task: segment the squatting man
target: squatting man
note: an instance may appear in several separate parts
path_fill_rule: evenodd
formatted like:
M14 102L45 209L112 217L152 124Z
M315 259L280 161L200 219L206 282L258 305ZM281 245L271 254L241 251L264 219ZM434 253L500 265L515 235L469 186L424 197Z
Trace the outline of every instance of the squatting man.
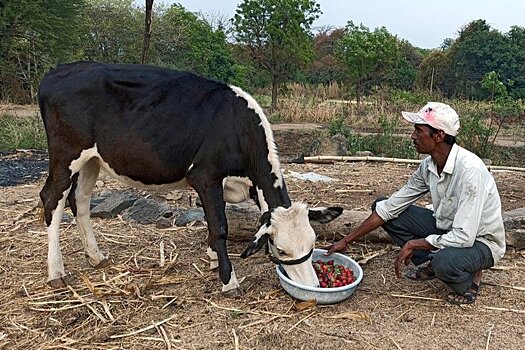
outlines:
M494 180L480 157L456 144L456 136L460 127L459 116L453 108L444 103L430 102L417 113L402 112L403 117L415 126L411 138L418 152L431 155L424 159L403 187L388 198L378 198L372 206L372 214L354 230L328 248L327 256L337 251L344 252L349 244L382 226L396 244L402 247L395 261L395 274L399 277L402 264L408 265L411 260L418 268L405 274L410 279L420 281L438 278L452 289L445 299L449 302L457 305L474 303L478 294L483 270L492 267L503 257L506 247L500 197ZM433 210L418 206L414 203L430 191Z

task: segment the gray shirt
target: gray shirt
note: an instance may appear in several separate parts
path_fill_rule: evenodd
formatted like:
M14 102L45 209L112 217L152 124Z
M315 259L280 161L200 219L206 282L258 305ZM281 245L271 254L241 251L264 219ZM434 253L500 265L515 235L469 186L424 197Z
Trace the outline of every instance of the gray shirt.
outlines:
M395 193L387 200L377 203L376 208L377 214L385 221L395 218L409 206L430 191L437 228L448 231L442 235L430 235L425 238L428 243L439 249L447 247L471 247L476 239L490 247L495 264L503 257L506 248L504 227L501 210L501 203L499 195L494 179L480 158L471 152L459 146L454 143L441 175L438 174L437 167L431 157L424 159L417 170L413 173L405 186Z

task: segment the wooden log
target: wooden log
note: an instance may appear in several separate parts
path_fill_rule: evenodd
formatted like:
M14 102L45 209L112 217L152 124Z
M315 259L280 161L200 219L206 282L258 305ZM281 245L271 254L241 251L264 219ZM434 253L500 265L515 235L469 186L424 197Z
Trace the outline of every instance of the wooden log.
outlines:
M259 226L258 221L260 217L259 209L253 204L248 202L239 204L227 204L226 209L226 213L228 224L229 239L236 241L247 241L252 240ZM318 242L334 242L342 238L354 228L358 226L371 213L363 211L345 210L342 215L330 222L325 224L312 223L312 226L316 233ZM379 228L360 240L371 242L392 242L389 236L383 229Z
M321 224L312 222L312 226L316 233L318 242L323 240L329 243L334 242L342 238L352 230L359 226L370 214L371 212L350 210L344 210L341 216L326 224ZM360 241L365 241L373 243L378 243L382 242L387 243L392 243L390 237L382 228L378 228L359 240Z
M248 241L252 240L259 226L258 221L260 217L260 212L256 205L249 202L238 204L227 204L226 208L229 230L229 239L236 241ZM316 233L318 243L327 243L329 244L338 240L355 228L370 215L370 212L365 211L345 210L340 216L331 222L324 224L312 223L312 226ZM508 217L510 213L506 213L506 237L507 245L519 250L525 249L525 233L519 212L514 226ZM378 228L361 239L360 242L383 243L392 243L391 237L381 228Z

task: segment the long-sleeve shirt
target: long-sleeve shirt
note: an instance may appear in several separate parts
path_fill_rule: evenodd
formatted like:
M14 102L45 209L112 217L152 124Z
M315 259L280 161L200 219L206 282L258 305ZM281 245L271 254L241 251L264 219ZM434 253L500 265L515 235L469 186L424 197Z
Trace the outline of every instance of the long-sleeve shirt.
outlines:
M442 249L446 247L471 247L476 239L490 247L495 264L503 257L506 248L504 227L501 210L501 203L498 191L494 179L481 159L471 152L455 144L451 149L441 175L438 172L437 167L431 157L424 159L405 185L388 199L376 204L376 213L385 221L395 218L410 205L430 191L437 228L448 231L442 235L430 235L425 238L427 242L438 249Z

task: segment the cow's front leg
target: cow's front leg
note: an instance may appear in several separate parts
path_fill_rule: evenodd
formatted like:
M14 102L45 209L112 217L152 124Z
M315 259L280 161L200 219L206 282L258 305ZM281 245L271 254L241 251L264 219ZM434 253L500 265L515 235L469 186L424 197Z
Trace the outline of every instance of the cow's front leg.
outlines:
M241 290L232 265L228 255L226 242L228 233L227 222L225 211L225 203L223 197L222 183L200 187L193 185L200 197L204 210L208 227L208 241L209 245L208 252L208 256L212 257L216 256L218 262L219 276L223 284L222 291L226 294L233 296L237 296L241 294Z

